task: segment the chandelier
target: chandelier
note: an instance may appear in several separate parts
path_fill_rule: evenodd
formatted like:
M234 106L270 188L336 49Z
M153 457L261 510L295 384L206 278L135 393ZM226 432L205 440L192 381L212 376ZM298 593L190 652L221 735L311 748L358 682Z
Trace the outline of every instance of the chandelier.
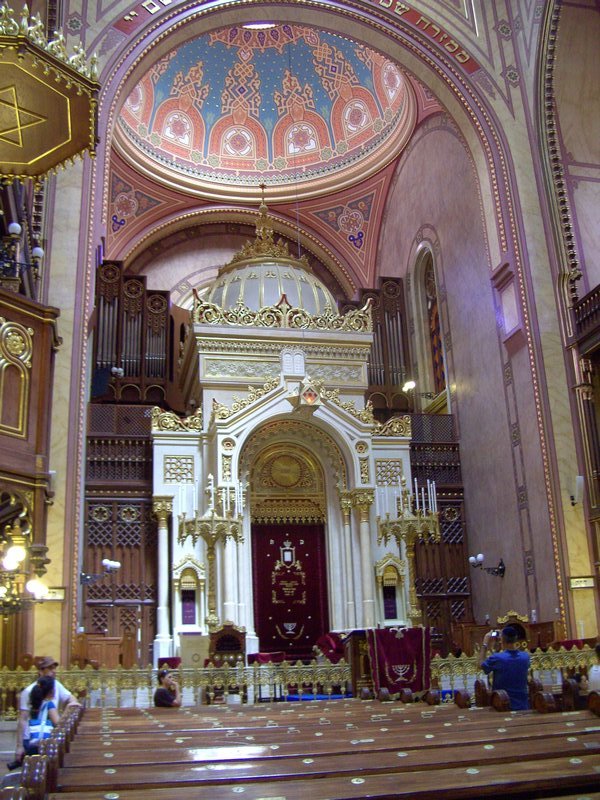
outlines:
M31 529L27 519L18 516L1 531L0 542L1 553L0 560L0 613L6 620L9 616L30 608L35 602L42 602L48 593L48 588L40 579L46 572L46 565L50 562L46 555L48 549L46 545L32 542Z

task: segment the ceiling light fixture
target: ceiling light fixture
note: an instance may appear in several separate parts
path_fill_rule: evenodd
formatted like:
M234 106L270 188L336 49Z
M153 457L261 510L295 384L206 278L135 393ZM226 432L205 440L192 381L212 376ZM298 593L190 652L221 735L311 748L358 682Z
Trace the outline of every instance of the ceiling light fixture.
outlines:
M253 23L249 23L242 25L243 28L251 30L263 30L270 29L276 27L276 23L266 22L257 22Z

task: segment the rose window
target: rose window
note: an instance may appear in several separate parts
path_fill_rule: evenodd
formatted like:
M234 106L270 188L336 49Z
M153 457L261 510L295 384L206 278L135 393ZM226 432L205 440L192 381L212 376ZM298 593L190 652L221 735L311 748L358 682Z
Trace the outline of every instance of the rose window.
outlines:
M370 116L364 103L360 101L356 100L347 105L344 111L343 117L346 129L349 135L355 134L366 127L370 121Z
M168 116L164 129L164 137L182 145L190 146L191 142L191 125L189 119L184 115L178 112L176 112Z
M253 155L254 149L252 136L246 129L240 128L231 128L225 135L223 142L224 154L231 156L246 157Z
M317 147L317 138L313 128L306 124L298 124L290 128L288 132L288 153L292 155L304 152L316 151Z

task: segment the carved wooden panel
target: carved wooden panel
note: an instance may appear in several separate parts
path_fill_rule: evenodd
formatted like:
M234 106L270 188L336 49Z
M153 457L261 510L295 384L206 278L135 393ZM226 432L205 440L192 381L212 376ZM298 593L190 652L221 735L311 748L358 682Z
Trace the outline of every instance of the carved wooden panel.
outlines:
M85 547L83 572L93 578L83 586L84 614L84 626L87 633L129 638L128 659L134 651L136 663L147 665L153 638L156 600L157 562L156 522L152 513L151 499L122 497L110 498L88 496L85 506ZM119 561L122 565L116 573L104 574L102 563L103 558Z
M47 504L52 496L49 457L49 441L55 349L60 345L56 324L59 313L58 309L44 306L22 295L0 289L0 493L6 493L21 497L28 508L34 539L37 543L46 544ZM29 612L18 615L5 624L0 656L4 665L15 666L19 656L33 649L33 628L29 623Z

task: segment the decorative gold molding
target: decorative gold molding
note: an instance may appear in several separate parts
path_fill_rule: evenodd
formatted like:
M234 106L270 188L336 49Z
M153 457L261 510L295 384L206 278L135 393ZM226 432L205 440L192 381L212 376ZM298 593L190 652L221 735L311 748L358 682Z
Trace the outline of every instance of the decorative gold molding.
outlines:
M255 500L252 506L252 521L256 523L303 523L324 522L326 517L324 505L315 499L307 498L267 498Z
M404 475L402 459L375 459L375 482L377 486L398 486L400 481Z
M515 620L522 623L529 623L529 619L528 615L523 615L513 610L509 610L504 616L497 618L497 624L502 625L509 623L510 620Z
M370 483L370 477L369 458L359 458L360 473L361 483L366 484Z
M188 554L179 559L178 561L173 564L172 571L174 575L179 571L180 572L187 568L192 568L195 570L199 580L204 580L205 573L206 569L205 564L195 557L195 556Z
M172 455L165 455L163 462L163 481L167 484L194 483L194 456Z
M34 330L13 321L7 321L4 317L0 317L0 386L2 390L0 397L0 433L22 439L27 437L29 409L29 399L31 379L31 361L33 350L33 340ZM11 367L15 369L19 376L17 397L11 397L9 404L7 394L7 380L8 372ZM9 418L12 424L2 421ZM16 400L16 420L14 415L15 407ZM16 386L14 377L12 383Z
M341 454L339 446L331 436L321 429L304 421L289 418L285 418L266 423L252 433L243 448L240 458L240 472L251 469L254 462L260 452L266 447L272 444L278 444L282 439L286 441L301 445L320 457L326 469L330 470L337 485L344 489L348 484L347 470L345 461Z
M376 421L373 415L372 405L369 400L364 409L357 409L354 401L342 401L339 396L340 391L339 388L329 390L321 388L320 395L323 400L328 400L348 412L354 417L367 424L375 425ZM315 385L318 382L314 381Z
M574 647L569 651L562 647L555 650L550 648L546 650L537 649L530 654L531 671L534 675L540 672L552 672L556 674L569 671L579 671L583 668L590 667L597 662L595 651L586 644L582 649ZM482 675L478 655L468 656L464 653L457 657L451 655L445 658L434 656L431 661L431 671L432 685L446 679L454 686L464 685L465 678Z
M383 424L379 423L376 423L377 428L374 435L379 436L402 437L411 438L412 433L411 416L409 415L404 415L402 416L393 417Z
M223 420L227 418L250 405L265 395L279 386L279 376L264 383L262 387L248 387L248 393L247 397L240 399L234 395L231 408L213 399L213 403L211 421L214 419Z
M31 179L38 181L61 165L72 162L87 150L93 157L97 140L97 97L100 86L97 82L96 56L91 57L89 67L85 51L81 45L76 45L73 54L69 55L62 32L55 33L55 39L46 41L44 24L38 15L29 22L29 9L24 5L19 21L12 10L5 2L0 9L0 66L3 76L2 97L4 126L0 140L0 173L5 181Z
M68 65L85 77L94 81L97 79L97 56L92 56L88 65L85 50L79 45L74 46L72 56L68 53L64 36L60 31L55 33L55 39L48 41L45 34L45 25L38 14L29 21L29 10L26 4L22 8L20 20L16 19L14 10L4 4L0 9L0 36L11 37L20 36L25 38L60 61Z
M200 406L190 417L182 418L172 412L163 410L159 407L152 407L152 431L178 431L201 432L203 423L202 410Z
M232 462L233 458L232 455L226 454L222 454L221 459L221 468L222 480L226 482L231 481L232 475Z
M324 313L319 315L311 315L305 309L291 306L284 295L276 306L266 306L256 311L251 309L240 300L231 308L224 309L217 305L195 299L191 317L193 323L205 325L220 325L330 331L343 331L359 333L371 333L373 329L371 309L371 299L369 299L361 309L352 310L343 315L336 314L327 303Z
M390 553L388 553L376 562L374 566L377 583L380 587L386 585L385 580L385 575L387 570L392 569L396 572L399 583L403 584L404 582L407 566L405 561Z

